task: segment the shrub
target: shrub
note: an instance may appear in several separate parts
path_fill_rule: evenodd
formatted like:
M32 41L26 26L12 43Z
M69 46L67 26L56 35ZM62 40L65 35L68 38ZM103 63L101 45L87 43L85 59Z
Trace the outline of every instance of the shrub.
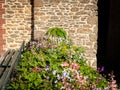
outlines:
M22 59L18 66L16 71L17 73L12 77L11 82L7 89L18 90L18 89L21 90L91 90L99 88L99 89L103 90L108 87L108 83L106 79L101 76L96 70L86 64L84 53L85 52L84 48L77 46L75 46L73 45L71 40L67 38L68 39L64 39L58 43L58 41L54 41L52 40L48 37L43 37L38 40L30 42L29 47L23 54ZM57 37L58 39L60 38L58 37Z

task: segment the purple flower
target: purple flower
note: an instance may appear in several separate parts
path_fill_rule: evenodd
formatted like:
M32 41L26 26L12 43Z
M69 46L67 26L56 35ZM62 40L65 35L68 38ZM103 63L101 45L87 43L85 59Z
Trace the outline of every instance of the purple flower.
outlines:
M98 67L98 71L100 71L100 67Z
M37 45L37 48L42 48L44 47L40 44L41 45Z
M48 72L50 72L50 66L48 65L47 64L45 68L47 69L44 69Z
M100 67L98 67L98 71L101 72L105 71L104 70L104 66Z
M96 82L98 82L99 81L97 77Z
M46 68L49 68L49 65L47 65Z
M101 72L105 71L104 70L104 66L101 67Z

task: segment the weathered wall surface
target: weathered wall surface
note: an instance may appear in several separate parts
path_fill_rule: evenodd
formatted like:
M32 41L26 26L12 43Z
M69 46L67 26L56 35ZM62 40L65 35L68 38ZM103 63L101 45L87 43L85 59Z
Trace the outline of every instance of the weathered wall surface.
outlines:
M97 37L98 25L97 27L98 22L97 17L98 19L97 12L97 0L34 0L34 31L35 29L34 35L36 38L42 36L40 35L44 34L47 29L51 27L61 27L65 29L69 35L69 36L73 38L75 44L78 45L85 47L86 51L86 58L88 59L88 63L92 66L96 66L96 62L97 44ZM6 42L4 42L4 50L10 49L14 49L19 48L20 45L23 40L27 41L30 40L31 36L31 7L30 0L3 0L6 2L2 2L2 6L5 10L5 14L3 14L3 19L5 19L5 24L3 24L3 28L5 29L5 33L4 30L2 35L4 36L0 36L4 38ZM0 3L0 7L1 9L1 5ZM1 2L2 0L1 0L0 1ZM1 23L0 25L1 27Z
M45 31L46 30L51 27L60 27L64 28L73 39L75 44L78 45L84 46L86 49L86 58L88 59L88 63L92 66L96 66L96 59L97 41L97 30L98 32L97 25L98 24L97 17L97 0L35 0L35 6L34 10L35 20L35 34L36 38L40 36L40 33L44 33Z
M4 13L3 17L6 21L6 22L3 27L5 27L3 28L7 31L6 32L4 35L5 41L6 39L6 44L4 46L4 50L13 49L18 49L20 47L21 43L24 39L26 41L30 40L31 30L31 6L29 1L27 0L5 0L5 4L4 2L3 6L5 10L5 15Z
M5 33L5 29L3 29L3 25L5 22L5 18L4 20L2 16L5 12L5 10L2 6L2 4L6 1L4 0L0 0L0 55L6 51L2 49L4 48L3 47L5 44L5 38L4 40L3 36Z

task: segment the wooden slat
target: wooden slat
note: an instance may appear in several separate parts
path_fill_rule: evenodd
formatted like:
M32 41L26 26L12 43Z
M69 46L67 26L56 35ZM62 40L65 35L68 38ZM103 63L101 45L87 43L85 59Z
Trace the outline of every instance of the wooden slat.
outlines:
M24 40L23 42L19 50L19 51L23 51L24 50L24 46L25 42Z
M5 81L2 83L0 83L0 87L1 89L4 88L6 86L7 82L9 79L12 71L14 67L16 61L19 54L19 51L16 51L12 59L11 58L12 63L11 61L11 67L6 69L4 74L2 75L6 77L5 78L3 77L5 79L0 80L0 82ZM6 74L7 74L7 75L6 76ZM3 90L4 90L5 89L3 89Z
M7 56L3 63L2 62L2 66L8 66L8 62L9 63L11 59L14 54L15 50L11 50L9 54L8 56L7 54Z
M0 86L1 84L4 80L7 75L8 69L9 68L11 67L7 65L9 64L9 63L15 51L16 50L12 50L10 51L9 52L7 56L6 54L6 57L2 63L1 62L0 70L1 68L0 75ZM7 70L7 71L6 72L6 70Z
M3 74L0 80L0 90L6 90L2 88L6 88L5 87L4 83L6 83L5 79L6 79L7 74L8 75L9 68L6 68L6 69Z
M0 79L1 77L2 76L4 71L4 67L0 67Z
M12 50L8 50L4 56L2 58L2 62L0 64L0 90L5 90L6 84L10 82L7 82L10 80L10 76L12 73L12 72L20 60L21 56L21 54L24 50L24 43L26 42L23 42L19 50L18 51Z
M24 40L19 50L18 59L18 60L15 65L16 67L20 61L21 57L21 53L23 53L25 45L25 41Z
M6 57L10 52L10 50L9 50L1 57L0 62L0 66L4 61L4 60Z

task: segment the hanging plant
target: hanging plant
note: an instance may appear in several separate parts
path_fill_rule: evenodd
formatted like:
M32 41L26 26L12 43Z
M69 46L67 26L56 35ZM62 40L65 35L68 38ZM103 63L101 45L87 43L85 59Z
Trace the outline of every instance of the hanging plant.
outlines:
M66 39L67 34L65 30L62 28L55 27L48 29L48 31L46 32L46 36L47 35L50 37L54 37Z

